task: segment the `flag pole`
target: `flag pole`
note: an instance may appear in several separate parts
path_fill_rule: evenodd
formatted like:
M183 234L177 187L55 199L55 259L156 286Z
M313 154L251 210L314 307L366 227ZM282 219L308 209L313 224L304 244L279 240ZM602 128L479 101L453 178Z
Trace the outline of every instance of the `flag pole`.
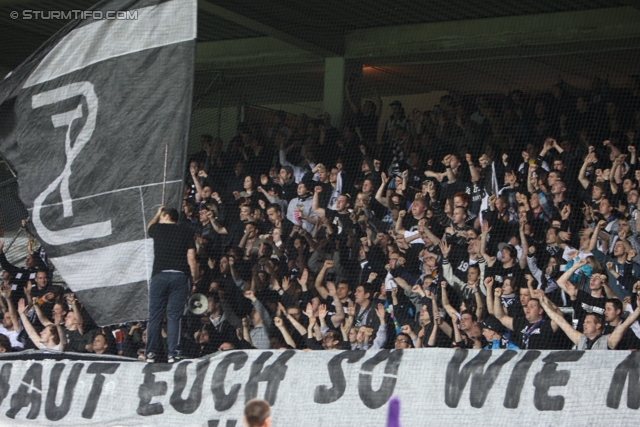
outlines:
M168 153L168 142L166 142L165 146L164 167L163 177L162 196L162 206L165 206L165 195L166 185L167 173Z

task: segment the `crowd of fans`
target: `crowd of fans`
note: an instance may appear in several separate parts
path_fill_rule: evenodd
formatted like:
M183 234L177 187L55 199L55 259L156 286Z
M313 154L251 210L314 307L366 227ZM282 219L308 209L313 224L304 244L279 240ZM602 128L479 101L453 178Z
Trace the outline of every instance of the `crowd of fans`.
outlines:
M182 320L182 355L191 358L239 348L362 349L434 347L536 349L640 349L638 294L640 287L640 244L638 140L640 133L640 79L634 78L633 88L614 90L598 79L590 89L578 89L560 81L549 93L532 95L513 90L508 96L442 97L433 110L406 113L400 101L391 102L392 116L379 118L380 105L370 100L358 105L347 87L346 97L351 107L340 129L333 127L329 114L291 119L282 111L275 113L273 124L240 123L237 136L227 142L203 134L201 151L190 156L180 223L194 232L199 270L190 294L202 293L208 302L205 314L187 313ZM144 359L145 323L98 328L71 293L50 283L50 274L37 251L28 255L25 267L14 267L0 254L3 269L1 350L34 348L116 354Z

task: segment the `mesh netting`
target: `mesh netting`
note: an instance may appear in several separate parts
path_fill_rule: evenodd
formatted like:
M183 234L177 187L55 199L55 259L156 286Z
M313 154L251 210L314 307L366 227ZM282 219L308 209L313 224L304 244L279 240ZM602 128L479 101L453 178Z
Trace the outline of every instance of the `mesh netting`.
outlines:
M610 376L637 375L637 359L626 354L589 356L602 367L602 379L586 378L581 353L553 352L570 348L640 350L638 291L640 280L638 218L640 109L639 12L635 7L592 1L535 4L378 4L366 10L352 2L293 4L199 1L195 72L185 77L176 55L192 55L189 36L156 44L129 37L136 48L100 60L127 61L127 55L156 52L158 56L113 66L106 75L119 72L149 92L147 77L159 91L127 102L96 85L100 106L94 138L103 148L63 173L63 143L43 145L41 164L16 173L9 161L0 161L0 233L4 242L2 261L5 322L0 347L16 351L58 346L40 335L65 333L67 351L163 362L205 358L172 371L177 392L170 404L182 414L186 371L195 376L217 362L210 386L218 416L235 404L215 382L232 385L222 371L231 364L265 364L252 350L344 350L336 361L317 355L330 369L358 362L347 374L348 393L370 409L382 408L397 388L411 390L409 370L429 372L411 351L440 364L435 385L448 408L456 408L469 377L473 391L461 410L466 415L482 407L502 365L508 366L512 381L501 376L493 389L519 388L538 411L560 411L564 405L546 394L554 384L552 362L574 362L582 385L571 388L573 405L585 388L609 386ZM3 147L12 149L30 139L62 141L63 133L39 131L68 118L37 117L27 131L14 133L13 119L39 102L38 92L67 79L61 70L55 78L23 82L29 101L4 102L0 111ZM36 28L39 35L16 42L0 67L13 69L68 20L34 15L41 5L0 6L2 16L16 10L15 33ZM278 388L257 391L258 383L285 375L278 366L292 363L301 379L313 361L311 356L295 365L292 352L273 352L274 368L252 383L259 370L244 378L246 400L264 393L274 405ZM50 238L72 225L79 228L112 218L115 232L70 240ZM127 166L114 174L129 177L148 172L149 180L113 187L92 178L90 168L109 181L108 155ZM340 400L340 376L332 371L333 388L306 393L309 401L322 406ZM70 119L66 138L75 144L92 111L84 91L77 123ZM109 134L99 131L106 124L121 129L127 142L108 152ZM175 108L180 124L190 114L190 128L163 132ZM140 416L159 414L150 399L129 411ZM97 202L90 198L133 189L136 196ZM145 377L139 396L160 396L153 379ZM240 422L239 406L208 424ZM153 137L141 138L126 120L139 119ZM30 365L16 364L24 383L33 383ZM149 375L157 368L128 368L127 375ZM515 409L506 397L484 406ZM492 355L472 349L531 350ZM633 408L638 385L629 383L629 408ZM612 382L608 410L621 392ZM383 380L371 373L385 360ZM97 215L72 221L85 208ZM79 2L64 6L64 11L91 6ZM50 190L54 171L64 183ZM226 350L238 350L234 359L222 358ZM25 155L3 154L17 164ZM309 375L320 384L324 369ZM548 416L532 423L547 424L556 420ZM124 426L139 419L125 414ZM159 63L176 59L170 70ZM152 325L147 342L148 306ZM31 326L19 333L18 320ZM122 211L136 211L134 221ZM153 239L157 263L151 261ZM329 424L314 417L315 426Z

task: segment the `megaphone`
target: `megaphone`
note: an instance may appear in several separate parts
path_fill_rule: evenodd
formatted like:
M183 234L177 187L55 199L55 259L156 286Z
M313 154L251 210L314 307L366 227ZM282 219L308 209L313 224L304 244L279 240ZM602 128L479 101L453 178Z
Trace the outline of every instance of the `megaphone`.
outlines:
M187 310L196 315L200 315L206 312L208 308L208 301L207 296L201 293L197 293L190 297L187 304Z

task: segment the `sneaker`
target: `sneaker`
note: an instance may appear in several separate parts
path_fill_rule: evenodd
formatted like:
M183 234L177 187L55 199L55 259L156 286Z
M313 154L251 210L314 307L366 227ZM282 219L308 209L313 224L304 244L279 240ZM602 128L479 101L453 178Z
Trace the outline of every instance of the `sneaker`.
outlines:
M178 356L170 356L168 359L167 363L172 364L180 361L184 359L184 357L182 356L176 355Z
M155 363L155 354L153 353L149 353L146 355L146 359L145 359L147 363Z

